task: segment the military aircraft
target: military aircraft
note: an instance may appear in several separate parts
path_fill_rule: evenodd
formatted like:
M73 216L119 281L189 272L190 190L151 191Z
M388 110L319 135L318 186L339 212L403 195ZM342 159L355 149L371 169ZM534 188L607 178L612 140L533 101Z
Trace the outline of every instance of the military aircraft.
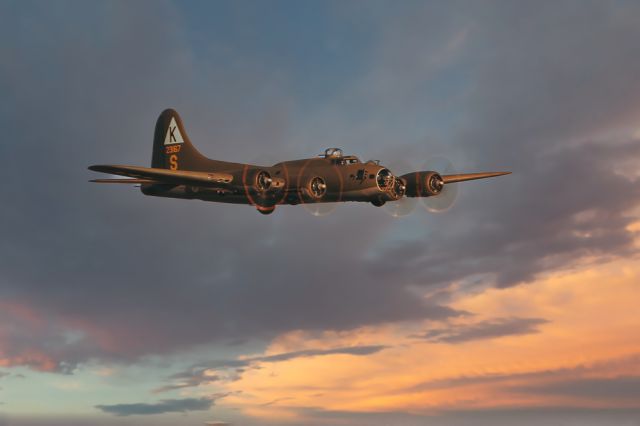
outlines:
M272 166L262 166L221 161L207 158L194 147L188 137L181 119L176 110L168 109L160 114L155 129L151 167L120 165L93 165L88 168L93 171L127 177L114 179L95 179L90 182L110 183L139 184L143 195L252 205L262 214L271 214L278 205L290 205L347 202L369 202L378 207L408 198L423 197L439 197L447 185L459 182L501 176L511 172L494 172L442 175L435 171L419 171L397 176L377 161L361 162L356 156L346 155L338 148L330 148L318 157L277 163Z

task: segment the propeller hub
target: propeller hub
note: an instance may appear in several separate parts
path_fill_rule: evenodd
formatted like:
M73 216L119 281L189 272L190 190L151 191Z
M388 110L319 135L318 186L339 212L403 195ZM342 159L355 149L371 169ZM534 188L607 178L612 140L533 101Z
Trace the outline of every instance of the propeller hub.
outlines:
M309 191L314 198L320 198L324 196L327 190L327 186L323 178L317 176L312 178L309 184Z
M444 186L444 181L440 175L436 173L434 173L427 177L427 186L429 190L433 195L437 195L438 194L443 190Z
M256 179L256 187L260 192L268 190L271 186L273 181L269 173L265 171L261 171L257 174Z

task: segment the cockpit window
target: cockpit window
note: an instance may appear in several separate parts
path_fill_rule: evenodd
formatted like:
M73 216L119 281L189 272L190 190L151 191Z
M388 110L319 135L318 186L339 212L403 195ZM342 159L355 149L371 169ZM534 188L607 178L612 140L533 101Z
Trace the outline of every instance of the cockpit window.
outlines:
M339 165L344 165L357 164L360 162L358 158L354 156L347 156L335 160L335 163Z

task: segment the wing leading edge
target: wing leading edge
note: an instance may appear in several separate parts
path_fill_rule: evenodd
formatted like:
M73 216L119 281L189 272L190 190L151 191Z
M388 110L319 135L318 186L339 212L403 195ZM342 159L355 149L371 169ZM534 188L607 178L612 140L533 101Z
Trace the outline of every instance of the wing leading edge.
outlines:
M511 174L511 172L485 172L481 173L460 174L450 175L443 175L442 178L445 184L461 182L466 181L482 179L500 176Z
M130 183L135 184L148 183L182 185L213 186L219 186L222 184L230 185L233 181L233 176L227 173L213 172L200 172L154 168L149 168L136 166L116 165L91 165L88 170L115 175L124 176L133 179L97 179L90 181L97 183Z

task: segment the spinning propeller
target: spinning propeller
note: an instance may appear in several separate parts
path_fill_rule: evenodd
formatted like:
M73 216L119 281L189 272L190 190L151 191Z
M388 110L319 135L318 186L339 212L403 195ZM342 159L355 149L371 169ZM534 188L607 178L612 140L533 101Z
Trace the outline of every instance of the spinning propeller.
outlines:
M397 218L406 216L412 213L415 209L418 203L418 199L414 197L408 197L404 196L396 201L388 202L383 205L382 208L385 212L392 216ZM406 171L415 169L405 160L395 160L388 163L388 165L390 170L396 173L400 171Z
M455 175L456 172L451 161L444 157L438 156L428 159L423 166L422 170L437 170L440 176L431 178L438 180L433 184L441 190L436 196L424 197L420 199L424 207L430 212L438 213L447 211L452 207L456 200L458 195L459 189L457 183L446 183L442 176Z
M458 174L450 160L442 156L435 156L428 159L418 171L394 176L391 172L415 170L408 162L402 160L389 162L389 168L380 169L376 178L380 188L388 187L387 198L371 202L377 206L382 206L383 210L394 217L404 217L413 212L419 203L429 212L438 213L448 211L455 203L459 190L457 182L488 178L507 174L510 172L495 172ZM298 198L308 212L315 216L326 216L335 211L338 202L343 201L343 181L337 168L334 167L315 176L309 174L307 168L314 159L309 159L302 168L286 169L284 173L297 190ZM284 199L286 182L282 177L272 177L268 172L263 170L250 177L255 189L254 199L258 205L263 204L266 213L270 213L278 202ZM272 164L272 162L261 158L258 164ZM333 182L334 188L329 188L329 182ZM335 186L337 181L341 182L339 188Z
M393 217L403 217L411 214L419 203L428 211L436 213L447 211L453 206L458 194L458 188L456 183L448 183L443 176L455 175L455 170L451 161L441 156L435 156L427 160L420 169L426 171L412 173L402 176L407 186L407 193L400 200L387 202L382 208ZM415 169L405 161L396 161L389 164L391 170L395 172L404 171ZM411 192L424 192L420 195Z

